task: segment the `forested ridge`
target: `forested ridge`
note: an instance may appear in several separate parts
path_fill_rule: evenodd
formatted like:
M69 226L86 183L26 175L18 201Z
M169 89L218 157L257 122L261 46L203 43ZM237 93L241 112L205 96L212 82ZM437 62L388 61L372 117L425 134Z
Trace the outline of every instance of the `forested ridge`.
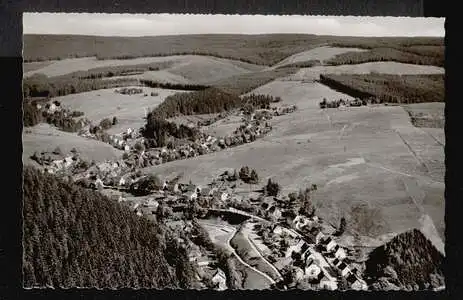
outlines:
M390 241L372 251L366 263L366 274L369 282L375 290L386 290L392 287L396 288L412 290L420 290L440 287L444 284L443 263L444 257L424 235L421 231L415 229L399 234Z
M395 103L399 104L433 102L443 102L445 93L444 74L406 75L376 74L371 74L326 74L320 75L320 83L340 92L347 94L353 97L365 98L374 97L385 103Z
M192 286L194 277L194 270L188 261L186 250L178 244L176 235L167 229L163 224L138 217L127 208L94 191L85 189L58 179L52 175L42 173L38 170L31 167L25 167L23 172L24 178L23 190L24 194L24 205L23 214L24 226L23 245L24 249L23 256L24 287L47 286L59 287L134 288L188 288Z

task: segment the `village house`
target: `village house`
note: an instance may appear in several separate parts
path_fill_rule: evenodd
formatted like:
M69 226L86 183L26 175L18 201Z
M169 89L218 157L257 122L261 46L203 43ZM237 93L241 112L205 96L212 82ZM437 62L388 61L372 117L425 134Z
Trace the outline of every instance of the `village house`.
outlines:
M290 257L285 257L277 260L274 264L275 268L279 271L283 270L286 266L291 264L292 260L292 258Z
M355 275L351 274L347 277L347 280L350 285L352 289L357 290L367 290L368 288L368 287L365 281L362 280L357 278Z
M186 200L191 201L197 200L198 194L194 191L189 191L184 194L184 195L186 199Z
M277 225L274 226L273 230L272 230L274 234L279 235L283 235L284 233L288 235L292 238L298 238L298 235L294 232L292 230L288 230L287 228L282 227L282 226L277 224Z
M297 253L301 253L303 248L307 249L308 248L303 246L307 244L301 239L297 239L296 242L297 240L296 244L290 245L287 250L286 253L285 257L290 257L293 253L293 252Z
M337 258L336 258L332 260L332 264L336 267L338 267L341 262L341 260Z
M339 259L339 260L343 260L345 259L347 255L346 256L346 252L342 247L338 247L338 248L335 253L335 257Z
M327 237L327 241L328 243L326 245L326 250L329 252L334 252L336 247L338 246L336 242L329 237L328 239Z
M180 187L178 183L175 183L172 188L172 192L175 194L180 194L182 192Z
M192 247L188 252L188 257L190 262L197 262L198 260L202 255L201 251L200 251L199 247Z
M219 197L221 197L221 201L225 201L229 198L229 194L225 192L222 192L221 196Z
M313 281L319 283L324 276L324 272L322 270L317 264L313 263L311 263L311 264L305 267L305 276L311 281Z
M347 277L347 276L350 272L349 266L344 262L341 262L338 266L339 271L340 269L341 274L343 277Z
M272 206L268 209L268 211L273 219L276 220L280 219L282 215L282 211L277 207L274 205Z
M95 188L98 189L104 188L104 184L102 180L100 179L102 178L97 178L94 183L95 184Z
M166 180L165 180L162 185L161 190L166 191L168 190L169 186L169 182Z
M159 206L159 202L156 200L152 198L149 198L144 204L145 207L149 207L154 210L158 210L157 209Z
M325 276L324 276L320 282L320 286L322 289L333 290L337 290L338 286L337 287L337 282L333 280L331 280Z
M211 260L210 257L206 256L201 256L197 258L195 262L199 267L203 267L208 266L214 262L214 261Z
M316 235L315 242L316 244L320 244L322 241L323 240L325 239L325 235L321 232L320 232Z
M217 287L215 288L219 290L223 290L227 289L226 281L226 277L224 272L219 268L212 278L212 283Z

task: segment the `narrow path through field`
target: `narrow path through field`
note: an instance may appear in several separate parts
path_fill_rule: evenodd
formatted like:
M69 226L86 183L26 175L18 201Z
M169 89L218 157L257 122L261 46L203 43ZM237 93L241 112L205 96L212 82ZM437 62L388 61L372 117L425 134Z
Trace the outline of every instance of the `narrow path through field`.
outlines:
M409 177L418 178L424 181L426 181L434 183L443 184L444 182L437 181L429 177L425 176L415 175L406 173L388 168L383 166L379 164L374 163L366 162L366 164L373 167L382 169L389 172L405 176Z
M397 134L406 146L410 152L414 157L418 163L418 165L424 166L426 170L427 173L430 173L428 166L426 164L413 149L409 144L397 130L396 132Z
M425 130L421 130L424 132L428 135L440 145L440 146L445 147L445 145L440 141L432 134Z

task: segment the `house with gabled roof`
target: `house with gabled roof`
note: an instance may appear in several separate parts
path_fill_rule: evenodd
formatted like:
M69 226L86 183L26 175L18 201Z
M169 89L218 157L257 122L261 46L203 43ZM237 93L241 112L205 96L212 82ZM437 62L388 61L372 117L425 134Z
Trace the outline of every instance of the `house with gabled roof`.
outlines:
M327 277L325 275L320 281L320 286L322 289L333 290L337 290L338 286L337 287L337 282L333 280L331 280Z
M305 267L305 276L314 283L319 283L324 276L324 273L322 269L317 264L313 263L311 263L311 264Z
M197 191L189 191L184 194L184 195L186 199L186 200L191 201L193 201L197 199L198 195L196 192Z
M340 260L344 260L347 256L346 252L342 247L338 247L334 255L336 255L334 256Z
M344 262L342 262L338 265L338 269L341 271L341 275L344 277L345 277L350 273L350 269L348 265Z

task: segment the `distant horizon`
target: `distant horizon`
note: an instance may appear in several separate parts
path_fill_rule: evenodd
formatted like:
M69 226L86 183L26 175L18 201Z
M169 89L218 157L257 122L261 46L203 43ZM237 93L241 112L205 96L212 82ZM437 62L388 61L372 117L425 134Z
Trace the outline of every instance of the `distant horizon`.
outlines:
M295 33L262 33L258 34L252 33L192 33L170 34L148 35L142 35L138 36L134 35L129 35L125 36L119 35L100 35L84 34L74 33L70 34L62 33L25 33L22 35L38 35L71 36L101 37L105 37L109 38L113 37L124 38L132 38L155 37L162 37L185 36L202 36L207 35L224 36L228 35L233 36L245 35L250 36L278 35L295 35L318 36L343 37L363 37L361 36L353 36L345 35L345 36L325 34L317 34ZM421 36L362 36L365 38L440 38L444 39L444 36L427 36L423 35Z
M194 35L258 35L281 34L358 37L445 37L444 18L379 17L337 16L269 15L226 15L210 14L206 15L178 14L113 14L91 13L23 13L23 34L48 35L70 35L116 37L142 37L165 36Z

